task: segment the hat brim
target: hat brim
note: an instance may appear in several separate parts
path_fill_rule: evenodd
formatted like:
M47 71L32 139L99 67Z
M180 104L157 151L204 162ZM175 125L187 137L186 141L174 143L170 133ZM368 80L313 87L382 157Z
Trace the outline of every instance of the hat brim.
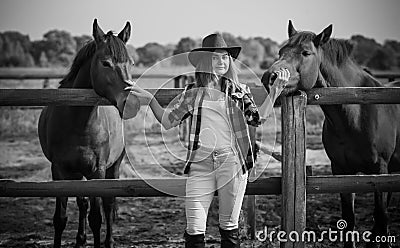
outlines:
M238 56L241 50L241 47L237 46L233 47L222 47L218 48L214 47L204 47L193 49L193 50L189 52L188 57L189 61L192 65L196 67L196 66L200 60L204 55L204 52L213 52L216 50L226 50L230 55L233 59L233 60L237 59Z

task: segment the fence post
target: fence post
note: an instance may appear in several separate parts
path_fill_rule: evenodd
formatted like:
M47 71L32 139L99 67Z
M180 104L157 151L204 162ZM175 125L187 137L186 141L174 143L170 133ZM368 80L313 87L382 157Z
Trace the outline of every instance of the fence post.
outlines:
M247 224L249 228L247 232L251 240L254 240L256 236L256 195L247 195L247 210L246 208L247 214Z
M282 242L280 248L304 248L304 242L290 242L290 240L298 239L301 241L302 233L305 229L306 225L306 193L305 140L305 112L307 100L305 92L301 92L293 96L281 97L282 103L281 111L282 115L282 134L283 146L282 177L282 228L286 235L287 242ZM296 232L291 234L292 231Z

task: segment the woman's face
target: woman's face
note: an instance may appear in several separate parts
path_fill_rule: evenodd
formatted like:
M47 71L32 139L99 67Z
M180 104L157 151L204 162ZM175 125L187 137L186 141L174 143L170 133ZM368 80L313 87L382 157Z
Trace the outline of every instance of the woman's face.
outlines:
M225 50L215 50L212 55L211 57L212 63L212 68L214 73L218 75L223 75L228 71L230 63L229 56L228 52Z

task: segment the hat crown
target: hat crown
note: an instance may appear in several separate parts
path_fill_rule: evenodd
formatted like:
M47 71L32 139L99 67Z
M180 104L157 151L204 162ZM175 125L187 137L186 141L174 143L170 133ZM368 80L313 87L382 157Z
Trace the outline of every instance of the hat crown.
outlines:
M226 50L232 58L234 60L237 58L240 52L241 48L240 46L231 46L233 47L228 46L220 33L216 33L206 36L202 41L202 47L200 48L196 48L190 51L188 55L189 60L192 65L196 66L202 57L203 57L204 53L203 54L200 52L213 52L218 49Z
M227 45L223 38L221 34L215 33L217 34L213 34L209 35L203 39L202 43L202 47L205 48L205 47L212 48L226 48L227 46Z

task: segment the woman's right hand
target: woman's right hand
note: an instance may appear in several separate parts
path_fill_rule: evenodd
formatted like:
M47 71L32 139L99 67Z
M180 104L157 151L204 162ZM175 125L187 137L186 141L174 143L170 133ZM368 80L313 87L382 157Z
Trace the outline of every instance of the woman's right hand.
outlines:
M289 80L290 76L290 73L288 69L284 68L274 72L277 76L276 80L274 82L271 88L271 90L276 96L277 97L281 94Z
M290 73L288 69L284 68L279 70L274 72L277 76L271 88L271 89L267 99L266 97L264 103L260 106L259 110L261 118L262 123L266 121L266 120L270 115L272 113L275 102L282 92L286 86L288 82L290 77Z
M129 81L128 84L132 85L127 87L123 90L129 90L130 92L130 94L132 94L138 97L141 105L149 105L154 96L149 92L147 90L143 89L136 84L135 82L131 81Z

